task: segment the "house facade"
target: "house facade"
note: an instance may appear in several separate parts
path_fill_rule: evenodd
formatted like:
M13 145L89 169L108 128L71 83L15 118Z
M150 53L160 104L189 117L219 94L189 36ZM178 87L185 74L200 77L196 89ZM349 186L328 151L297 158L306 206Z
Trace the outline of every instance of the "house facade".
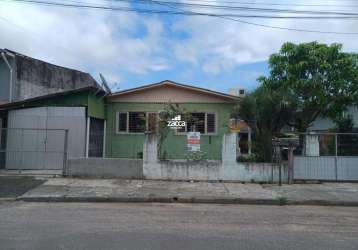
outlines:
M141 158L143 153L143 145L145 137L145 133L150 133L157 132L157 126L160 112L164 110L169 103L174 104L181 109L195 118L193 122L186 121L186 126L180 129L171 129L165 139L162 146L163 150L163 158L168 159L185 159L187 155L187 132L200 132L200 152L202 150L204 159L221 160L221 155L223 135L229 131L229 127L230 115L233 107L239 99L238 97L205 89L182 84L166 80L165 81L115 93L106 98L106 116L107 120L106 135L106 157L113 158Z

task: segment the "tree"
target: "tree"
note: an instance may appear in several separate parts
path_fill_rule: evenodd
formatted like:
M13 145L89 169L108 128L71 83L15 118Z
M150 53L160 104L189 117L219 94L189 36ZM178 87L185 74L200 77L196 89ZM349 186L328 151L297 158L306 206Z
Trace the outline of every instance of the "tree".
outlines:
M285 97L288 106L295 107L292 115L286 124L293 126L300 132L305 132L316 118L320 116L328 117L334 120L351 105L358 103L358 56L354 54L342 52L342 45L338 44L327 45L314 42L299 44L285 43L279 52L270 56L269 60L270 74L268 77L260 77L258 80L264 87L272 92L282 93Z
M292 107L288 105L292 102L285 98L290 98L279 91L273 91L265 86L263 85L241 100L235 112L234 116L238 116L242 119L247 122L250 127L254 132L255 138L253 146L254 152L258 154L260 160L270 162L272 157L272 139L275 134L279 133L282 128L287 124L287 121L291 119L292 111Z

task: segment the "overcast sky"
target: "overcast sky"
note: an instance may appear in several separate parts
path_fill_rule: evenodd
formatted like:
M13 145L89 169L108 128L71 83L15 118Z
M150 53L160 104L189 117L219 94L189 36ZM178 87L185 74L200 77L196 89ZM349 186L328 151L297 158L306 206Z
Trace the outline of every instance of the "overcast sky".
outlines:
M243 87L251 90L257 86L256 78L260 75L268 73L267 60L269 55L277 51L284 42L289 41L297 43L317 40L326 43L342 43L345 51L358 52L358 36L306 33L265 28L211 17L167 16L108 11L76 9L18 3L0 0L0 48L6 48L59 65L90 72L97 80L100 71L111 84L118 83L115 88L124 89L168 79L225 92L232 87ZM348 20L301 21L295 20L266 20L244 19L253 22L292 28L347 32L358 32L358 19ZM261 0L255 2L309 4L358 5L358 1L317 1ZM358 12L358 7L297 7L287 6L283 8L317 10L337 10ZM109 5L112 1L94 0L90 2ZM75 2L65 0L61 2Z

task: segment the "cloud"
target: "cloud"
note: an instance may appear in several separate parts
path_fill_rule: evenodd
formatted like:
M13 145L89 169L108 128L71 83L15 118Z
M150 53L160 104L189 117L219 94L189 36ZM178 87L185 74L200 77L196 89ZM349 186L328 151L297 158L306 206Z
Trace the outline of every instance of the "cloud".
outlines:
M133 13L129 13L63 8L5 2L0 4L0 48L8 48L24 54L60 65L93 72L96 74L100 72L107 72L109 78L119 82L121 78L118 72L127 72L137 74L141 74L163 70L170 66L167 59L166 52L159 44L163 44L163 25L158 17L143 17Z
M343 35L335 35L298 32L260 27L223 19L207 17L191 17L183 18L172 26L173 32L186 32L186 39L174 45L175 54L178 60L194 64L200 66L204 72L215 74L225 73L233 70L239 65L267 60L270 54L277 52L283 43L289 41L298 43L302 42L317 41L331 44L335 42L342 43L344 50L358 52L358 44L356 41L357 36ZM261 23L267 25L304 29L326 31L351 32L358 31L355 19L351 20L302 20L282 19L278 20L256 19L242 19L250 22ZM336 10L344 7L325 7L324 10ZM340 5L340 1L330 2L331 5ZM307 2L301 1L296 1L295 4L307 4ZM307 10L307 7L297 7L294 9L303 9ZM322 7L318 7L314 10L322 9ZM293 8L292 5L284 8ZM322 0L320 4L326 4ZM354 0L350 2L354 5ZM349 5L349 1L344 4ZM310 7L311 11L315 7ZM346 7L345 11L350 11Z
M338 42L343 43L345 51L358 51L357 36L331 35L304 33L258 27L228 20L208 17L181 17L153 16L131 13L103 11L83 9L60 8L14 3L2 1L0 5L0 48L7 48L56 64L92 72L96 76L101 71L110 81L117 82L128 81L131 76L140 75L147 77L162 75L169 72L173 75L164 78L168 78L184 75L187 80L204 78L208 76L216 77L221 75L238 71L241 65L264 61L268 59L269 55L279 50L282 44L287 41L298 42L318 41L328 43ZM312 21L252 19L247 19L247 21L285 27L318 30L358 32L356 20L340 20ZM339 7L316 7L320 9L335 10ZM355 1L346 1L344 5L355 4ZM340 1L333 2L329 4L340 5ZM301 0L294 3L308 3ZM323 0L314 4L326 3ZM124 3L112 3L119 5L124 6ZM246 72L241 75L250 74Z

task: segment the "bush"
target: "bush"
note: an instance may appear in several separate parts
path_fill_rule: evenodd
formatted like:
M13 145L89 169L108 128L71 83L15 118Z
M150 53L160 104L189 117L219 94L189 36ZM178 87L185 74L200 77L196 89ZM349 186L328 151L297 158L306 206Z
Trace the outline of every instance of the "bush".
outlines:
M252 154L248 156L238 156L237 158L237 162L264 162L264 159L261 157L255 154Z

